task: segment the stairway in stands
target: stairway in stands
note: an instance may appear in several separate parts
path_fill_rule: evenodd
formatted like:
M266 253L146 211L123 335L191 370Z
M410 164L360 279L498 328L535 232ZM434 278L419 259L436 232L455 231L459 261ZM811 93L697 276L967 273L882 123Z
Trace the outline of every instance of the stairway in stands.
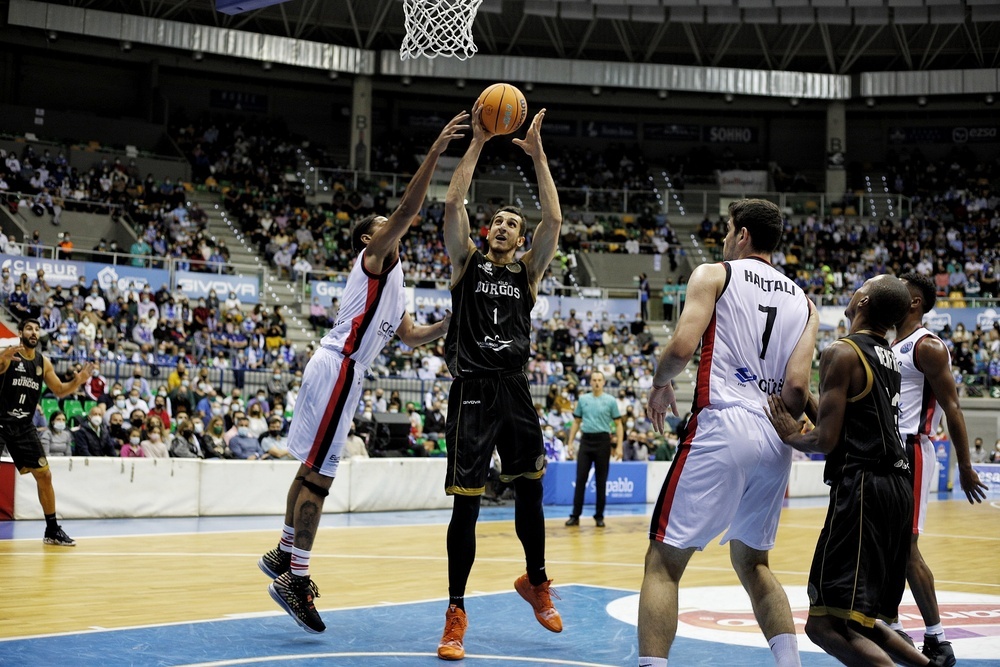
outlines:
M262 257L257 254L256 249L242 234L236 221L229 217L224 210L219 196L206 192L192 193L191 201L199 204L208 216L207 232L215 240L224 240L230 251L231 264L236 274L249 275L256 273L257 267L263 267L261 304L270 310L276 305L285 306L283 312L287 325L287 339L295 344L297 350L303 350L308 343L317 341L319 336L313 332L308 322L307 308L291 282L277 278L273 267L266 266ZM226 296L219 294L220 301Z

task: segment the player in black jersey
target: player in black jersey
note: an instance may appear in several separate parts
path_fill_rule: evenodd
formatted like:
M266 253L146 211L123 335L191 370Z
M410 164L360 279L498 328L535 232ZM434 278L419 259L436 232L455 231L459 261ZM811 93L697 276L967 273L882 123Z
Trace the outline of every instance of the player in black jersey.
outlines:
M7 348L0 355L0 452L5 446L21 474L31 473L36 480L39 499L43 509L46 525L43 543L58 546L75 546L75 541L68 537L56 521L55 495L50 470L36 429L32 421L40 397L42 382L59 398L72 394L89 378L94 367L93 363L88 363L67 384L61 381L49 360L36 350L41 333L40 325L37 319L29 318L19 323L20 345Z
M475 529L492 453L496 447L501 458L501 479L515 487L515 529L525 551L527 572L515 581L515 590L533 606L536 618L548 631L561 632L562 619L552 604L544 560L545 543L541 477L545 462L543 441L524 369L529 357L530 315L541 279L557 250L561 220L558 198L539 132L546 112L543 108L534 118L524 140L513 139L532 159L537 177L542 219L534 231L531 247L519 261L515 256L526 240L526 220L518 208L504 207L497 211L490 222L485 255L473 243L465 200L483 144L491 138L479 122L480 105L472 113L473 138L454 174L446 198L444 238L452 266L452 320L446 340L446 360L455 379L450 392L446 431L448 458L446 493L455 497L447 541L449 561L449 601L445 631L438 648L439 658L455 660L464 657L464 634L467 623L464 607L464 592L475 557Z
M899 365L884 335L905 314L910 304L909 292L901 280L884 274L871 279L855 292L845 312L851 324L850 333L823 352L820 364L820 391L814 429L804 434L778 395L769 397L771 421L784 442L802 451L827 454L824 476L831 489L828 514L816 548L809 577L810 610L805 630L811 640L845 664L891 667L895 662L913 666L935 664L881 622L895 622L905 583L905 570L910 544L910 521L913 501L908 460L897 428L901 378Z

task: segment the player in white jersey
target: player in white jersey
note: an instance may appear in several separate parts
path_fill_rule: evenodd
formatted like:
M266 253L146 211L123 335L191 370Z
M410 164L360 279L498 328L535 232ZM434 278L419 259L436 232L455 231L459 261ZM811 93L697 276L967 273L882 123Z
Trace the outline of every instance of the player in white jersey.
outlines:
M896 339L891 348L901 364L901 394L899 410L899 427L913 473L914 514L912 520L912 542L907 568L907 580L926 627L922 652L932 660L941 655L945 656L941 664L954 665L956 660L942 626L936 596L933 574L918 550L918 537L923 531L929 493L937 472L935 449L930 437L937 429L943 415L947 418L947 425L957 459L961 486L971 503L983 501L986 487L972 468L966 427L951 370L950 354L944 343L930 331L922 326L922 317L934 307L937 289L930 277L914 272L900 276L911 293L911 308L897 326ZM891 626L912 644L911 639L898 622Z
M675 332L659 360L645 413L661 433L667 409L678 414L671 380L684 369L700 343L701 353L692 416L654 509L639 606L639 665L664 666L676 632L678 583L691 556L724 531L723 543L729 542L732 564L753 602L754 613L779 666L799 664L794 624L787 598L767 565L790 468L791 450L781 442L767 417L767 396L778 393L794 415L802 414L809 394L809 378L819 318L801 288L767 262L782 237L781 211L772 203L753 199L732 202L723 251L724 263L700 265L691 275L684 309Z
M403 275L399 255L399 243L419 213L438 159L453 138L461 137L469 114L462 112L445 126L412 179L391 216L367 216L352 227L352 244L358 254L341 298L337 321L307 364L289 432L289 450L301 463L287 495L285 521L279 545L259 558L260 570L275 580L269 587L270 596L308 632L317 633L326 630L312 600L319 592L309 576L309 560L325 497L329 492L361 393L365 371L394 334L412 348L445 335L450 317L432 325L416 325L405 309Z

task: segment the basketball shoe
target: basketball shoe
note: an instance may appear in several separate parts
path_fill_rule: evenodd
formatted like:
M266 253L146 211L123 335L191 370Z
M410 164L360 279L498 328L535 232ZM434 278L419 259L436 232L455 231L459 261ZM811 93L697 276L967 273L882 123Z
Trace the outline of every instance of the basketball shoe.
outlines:
M291 553L282 550L278 547L276 547L262 555L258 561L258 566L262 572L272 579L276 578L290 570L291 558Z
M563 628L561 616L554 607L550 595L558 595L550 589L551 579L536 586L531 585L526 572L514 582L515 589L523 599L529 602L533 608L535 616L539 623L548 630L556 633L561 632Z
M468 624L466 612L452 603L446 612L446 619L445 628L437 650L438 658L445 660L459 660L465 657L464 645L464 636Z
M944 667L954 667L957 661L950 642L948 641L940 641L934 636L925 634L922 649L922 653L930 659L932 665Z
M314 605L314 598L320 596L317 585L307 576L302 577L294 575L289 571L277 577L268 587L269 594L305 631L316 634L324 632L326 627Z
M897 629L893 631L898 635L912 647L916 648L913 640L908 633L902 630Z
M46 530L43 540L43 544L50 545L71 547L75 546L75 541L68 536L61 527L58 527L53 531Z

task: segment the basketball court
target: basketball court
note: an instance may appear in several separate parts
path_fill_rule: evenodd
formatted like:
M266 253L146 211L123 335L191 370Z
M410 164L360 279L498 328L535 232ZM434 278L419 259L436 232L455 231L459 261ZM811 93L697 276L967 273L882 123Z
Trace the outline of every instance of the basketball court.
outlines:
M0 664L7 665L345 665L435 665L447 590L445 539L449 511L329 514L324 519L311 563L322 596L316 602L329 629L322 635L306 635L266 594L267 578L256 568L257 557L275 543L281 517L245 517L66 521L67 531L79 540L76 549L42 547L40 522L0 522L0 564L7 582L0 592ZM466 663L485 666L532 665L628 666L637 660L636 614L649 514L647 505L610 506L606 530L596 529L588 518L573 530L563 526L568 507L547 507L548 570L561 599L556 601L566 626L558 636L542 629L511 586L524 567L509 507L484 508L479 528L478 558L470 582ZM962 499L945 494L932 502L922 548L936 575L944 625L962 665L1000 665L1000 572L994 563L1000 539L1000 499L972 508ZM748 599L730 568L727 549L714 545L694 557L682 585L680 627L672 656L679 665L770 665L771 656L753 618ZM788 592L799 628L805 620L807 569L826 505L819 499L795 500L784 512L771 564ZM923 624L909 594L900 611L919 646ZM838 664L799 635L803 665Z

